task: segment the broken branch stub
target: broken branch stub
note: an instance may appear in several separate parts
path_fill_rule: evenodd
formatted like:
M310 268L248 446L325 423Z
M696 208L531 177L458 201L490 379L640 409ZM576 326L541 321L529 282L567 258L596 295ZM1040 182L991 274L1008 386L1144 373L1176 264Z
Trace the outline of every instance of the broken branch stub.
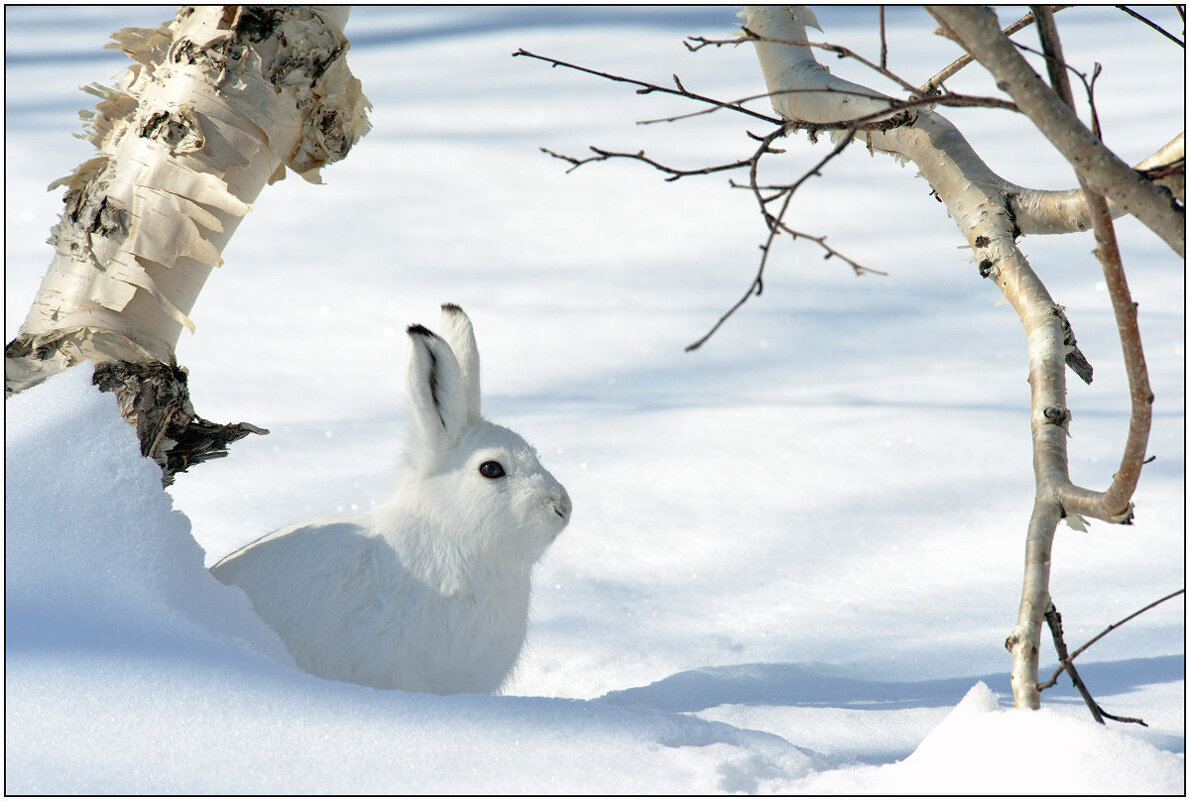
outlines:
M156 28L118 30L109 46L121 49L135 61L113 88L86 87L101 99L93 111L83 112L87 137L99 153L49 188L65 187L63 211L49 238L55 254L20 331L5 349L5 396L28 388L80 361L155 364L175 369L175 350L182 328L195 329L188 316L211 269L223 263L220 254L263 187L283 177L287 166L311 183L320 183L319 169L343 158L368 129L367 101L344 59L350 44L341 31L349 11L344 7L184 6L172 20Z
M143 455L157 462L162 471L164 487L172 484L176 473L185 471L192 465L227 455L227 446L251 433L265 435L269 431L244 422L222 425L205 420L196 414L190 401L186 372L175 364L108 361L96 366L92 381L100 390L116 394L121 415L136 430Z

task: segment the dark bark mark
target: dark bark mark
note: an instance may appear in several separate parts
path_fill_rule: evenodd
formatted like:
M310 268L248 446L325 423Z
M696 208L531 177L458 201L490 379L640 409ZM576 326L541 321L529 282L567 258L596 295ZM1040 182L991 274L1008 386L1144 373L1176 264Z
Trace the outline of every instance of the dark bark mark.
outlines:
M186 372L175 364L112 361L95 366L93 383L99 390L116 394L122 417L134 427L140 442L142 455L153 459L161 466L163 487L172 484L176 473L184 472L192 465L227 455L229 445L251 433L268 434L267 430L248 423L217 424L199 417L190 402Z

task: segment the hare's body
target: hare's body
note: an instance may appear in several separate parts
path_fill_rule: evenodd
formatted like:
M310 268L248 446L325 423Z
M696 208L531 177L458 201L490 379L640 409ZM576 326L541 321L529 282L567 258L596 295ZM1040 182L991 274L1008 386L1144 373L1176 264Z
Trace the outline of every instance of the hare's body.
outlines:
M300 667L322 677L378 687L441 693L496 691L514 667L526 636L532 567L569 520L570 501L565 491L540 464L532 448L513 432L478 417L478 357L465 315L448 305L443 309L454 350L427 330L413 326L414 355L410 367L410 391L416 435L408 464L393 500L364 515L326 518L279 530L227 556L211 569L217 579L244 589L261 618L279 634Z
M281 636L299 666L313 675L376 687L426 692L491 692L501 685L516 661L525 636L530 589L529 567L522 565L499 567L478 564L456 548L444 547L428 526L402 510L384 509L358 517L328 518L277 532L222 562L214 571L219 580L245 588L261 618ZM391 523L401 523L398 536L384 536Z

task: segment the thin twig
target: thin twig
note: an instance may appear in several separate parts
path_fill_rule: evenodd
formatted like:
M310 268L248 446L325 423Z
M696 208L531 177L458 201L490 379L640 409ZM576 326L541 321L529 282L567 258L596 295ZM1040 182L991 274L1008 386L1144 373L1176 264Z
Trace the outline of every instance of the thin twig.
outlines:
M1149 26L1183 48L1185 48L1185 42L1179 39L1174 35L1167 31L1159 25L1126 6L1121 5L1115 7L1118 9Z
M535 54L522 48L511 55L515 57L522 56L544 61L555 67L562 67L608 79L615 82L630 84L640 87L637 91L638 95L658 92L678 96L710 104L717 107L724 107L778 125L784 123L781 119L767 115L736 105L736 106L688 91L678 83L679 88L675 89L583 67L556 59Z
M971 63L975 59L969 54L965 54L931 78L915 92L921 95L930 95L938 91L943 82ZM1003 29L1004 35L1009 36L1034 23L1034 17L1032 13L1028 13L1016 22ZM1053 6L1052 10L1056 12L1071 7L1069 6ZM940 27L935 33L941 35L946 35Z
M705 334L684 349L688 352L698 349L716 333L722 325L754 295L762 295L764 274L773 243L777 235L782 229L782 222L797 188L812 176L819 174L819 170L844 150L853 140L853 134L849 134L841 139L832 151L801 177L785 194L785 198L780 212L774 217L762 208L770 231L765 244L761 245L762 257L756 274L744 295L729 308ZM757 187L756 176L756 166L754 162L751 175L753 187ZM767 148L770 143L767 137L762 144L762 149ZM756 197L760 197L758 187Z
M700 36L687 37L687 46L692 52L709 45L720 46L728 44L737 44L743 41L759 42L792 46L816 48L835 53L840 58L851 58L896 83L909 93L916 94L917 88L886 68L869 60L846 47L832 43L784 40L761 36L742 26L743 38L725 39L710 39Z
M880 69L887 69L887 57L888 53L886 33L885 7L881 4L878 9L880 36Z
M875 93L836 91L840 94L853 94L888 102L888 108L848 122L818 123L780 121L744 108L743 103L772 95L758 95L729 103L689 92L676 75L672 76L675 89L583 67L519 49L513 56L525 56L588 74L639 87L637 94L657 92L683 97L708 104L709 108L697 112L638 123L669 122L726 109L738 111L779 125L774 131L764 137L748 134L761 142L751 159L690 170L674 168L647 157L643 150L633 153L611 151L591 146L592 157L577 158L541 148L542 152L569 163L568 173L588 163L619 158L641 161L666 174L668 182L692 175L704 175L749 167L749 187L753 192L768 230L757 272L747 291L702 338L687 347L687 351L699 348L753 295L761 295L768 257L776 237L782 233L812 241L824 251L824 259L838 258L848 264L856 275L882 272L865 267L829 245L825 236L817 236L794 229L784 221L796 190L853 141L858 130L886 131L913 122L912 109L919 105L987 105L1015 109L1015 105L996 98L977 98L949 95L923 99L899 100ZM846 131L834 150L792 184L778 187L760 186L757 176L759 161L765 154L783 152L772 147L774 141L794 130L807 130L813 140L818 132L825 130ZM833 45L813 45L838 53L841 58L850 56L878 71L882 69L845 48ZM716 41L695 37L686 43L692 51L708 45L737 44L742 40ZM768 210L769 204L783 199L780 211L775 215ZM912 91L911 86L883 68L884 73Z
M1051 600L1045 612L1045 618L1050 628L1055 649L1060 660L1069 659L1062 628L1061 616ZM1075 686L1078 690L1096 722L1105 725L1099 706L1094 700L1073 664L1068 664L1066 670Z
M1048 681L1038 685L1038 690L1045 690L1054 685L1061 674L1079 656L1092 645L1112 631L1138 616L1163 603L1177 596L1186 593L1184 588L1167 595L1151 603L1122 619L1108 626L1101 632L1078 648L1066 658L1062 660L1058 667Z
M833 91L844 94L889 102L890 108L850 121L827 123L788 123L781 119L760 113L744 107L742 103L773 96L767 93L746 97L737 101L724 101L691 92L684 87L676 75L672 76L676 89L584 67L519 49L513 56L523 56L547 62L554 67L563 67L617 82L638 86L637 94L662 93L685 98L708 104L710 108L694 113L643 121L637 124L649 124L659 122L671 122L726 108L777 125L791 125L802 129L825 130L844 130L853 128L884 131L909 121L908 116L897 116L899 112L904 112L921 105L983 106L1016 110L1015 104L998 98L980 98L971 96L949 95L923 100L899 100L875 93L854 92L842 90L796 90L801 91Z
M828 123L814 122L784 121L791 130L844 130L848 129L885 131L910 120L906 118L895 122L888 115L900 112L905 112L924 106L973 107L984 107L1019 112L1019 108L1011 101L995 97L968 95L950 92L926 97L917 97L902 100L878 93L826 88L805 88L762 93L748 96L729 102L721 102L719 106L671 116L638 121L640 125L674 122L714 113L723 108L737 110L745 103L757 100L796 94L815 94L830 93L886 102L889 108L862 117Z
M553 157L567 162L573 165L566 171L568 175L579 167L589 163L609 160L615 158L624 158L643 162L669 175L665 180L672 182L684 177L695 175L705 175L747 167L751 163L751 159L725 164L686 170L671 167L646 157L643 150L633 153L608 151L594 146L588 147L596 155L582 159L558 153L543 147L539 150Z

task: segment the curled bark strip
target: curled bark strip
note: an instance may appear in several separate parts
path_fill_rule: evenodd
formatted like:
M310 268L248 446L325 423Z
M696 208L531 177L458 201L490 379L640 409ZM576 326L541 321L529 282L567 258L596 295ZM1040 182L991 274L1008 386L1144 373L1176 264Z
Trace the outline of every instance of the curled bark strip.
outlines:
M93 112L85 113L87 136L99 153L50 187L65 188L63 213L51 233L54 257L18 337L24 344L6 349L6 394L17 392L82 359L171 362L181 329L194 327L188 315L211 269L222 263L221 252L262 188L288 166L315 183L321 167L340 159L368 129L365 98L346 64L347 41L340 30L347 16L343 8L231 6L185 7L169 22L152 29L125 29L114 34L111 46L125 51L134 61L114 88L87 87L100 100ZM56 353L56 359L14 357L25 350L33 354Z

